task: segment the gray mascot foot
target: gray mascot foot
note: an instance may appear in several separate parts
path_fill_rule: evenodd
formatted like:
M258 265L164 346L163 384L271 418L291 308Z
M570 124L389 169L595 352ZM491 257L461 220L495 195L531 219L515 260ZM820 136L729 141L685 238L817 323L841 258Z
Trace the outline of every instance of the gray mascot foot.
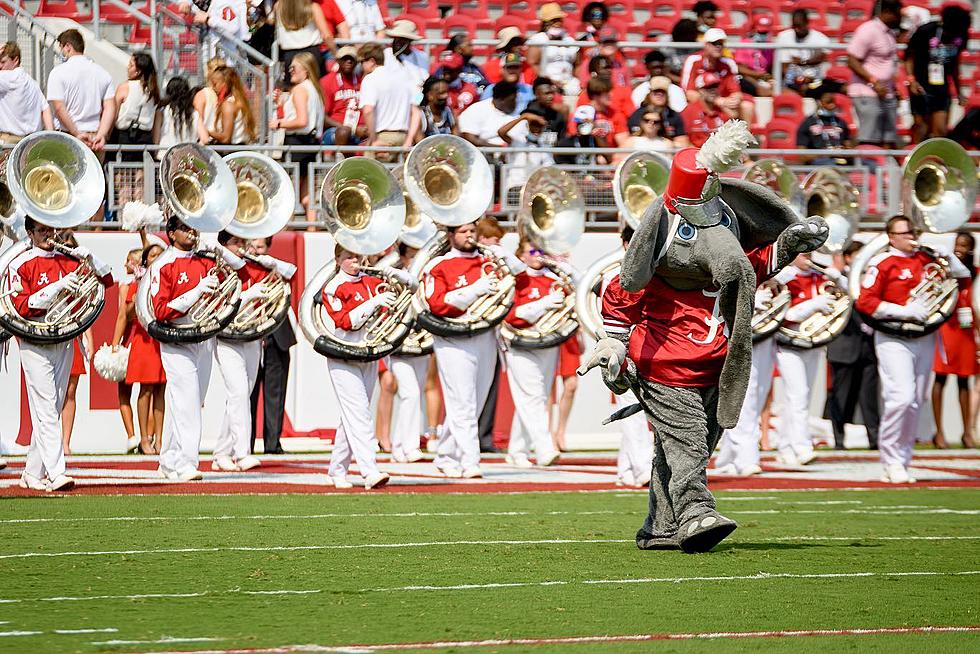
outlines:
M682 525L678 533L679 544L682 550L687 553L700 553L709 551L734 531L738 527L735 522L712 510Z
M668 537L656 537L643 533L637 533L636 538L637 547L642 550L676 550L680 549L676 535Z

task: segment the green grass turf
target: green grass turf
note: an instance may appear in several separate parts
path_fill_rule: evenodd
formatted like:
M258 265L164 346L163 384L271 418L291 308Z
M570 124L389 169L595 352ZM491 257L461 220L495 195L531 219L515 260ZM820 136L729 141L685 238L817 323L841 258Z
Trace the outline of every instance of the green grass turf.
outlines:
M720 493L719 509L739 522L740 528L712 554L691 556L675 552L640 552L629 542L546 544L488 544L484 541L556 539L631 539L645 514L646 498L642 493L565 493L494 495L336 495L117 497L76 496L0 500L0 555L50 552L475 541L479 544L416 547L160 553L0 559L0 600L24 600L0 605L0 631L41 631L41 636L0 636L0 652L141 651L273 646L306 643L330 645L521 637L528 638L655 633L856 628L979 624L980 576L895 576L593 584L582 581L744 575L761 573L954 572L980 569L980 540L874 540L874 536L980 536L975 512L980 506L980 489L923 490L862 492ZM647 652L654 648L682 652L708 649L826 651L978 650L977 634L916 634L724 641L630 643L491 648L470 651ZM459 590L370 590L403 586L548 582L565 584ZM42 598L148 594L208 593L188 598L38 601ZM217 637L214 642L102 645L107 640L155 640L166 637ZM54 629L111 628L117 633L60 635ZM250 519L194 520L200 516L324 516ZM254 595L242 591L319 590L307 595ZM844 540L776 540L800 536L836 536ZM373 516L413 512L458 514L417 516ZM122 516L163 518L156 520L101 520ZM12 524L9 519L56 519Z

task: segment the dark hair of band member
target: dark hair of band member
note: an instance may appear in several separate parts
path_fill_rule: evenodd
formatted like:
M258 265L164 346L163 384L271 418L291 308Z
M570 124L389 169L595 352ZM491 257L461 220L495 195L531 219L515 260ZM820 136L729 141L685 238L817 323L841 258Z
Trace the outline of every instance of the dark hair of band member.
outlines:
M854 240L843 248L842 253L844 256L851 256L855 254L864 247L864 243L860 241Z
M625 225L621 233L621 238L624 243L630 243L635 231L630 225Z
M911 221L908 217L903 214L898 214L889 218L886 223L885 228L886 233L892 233L893 231L894 225L901 221L909 222L910 228L912 224Z
M26 232L31 232L35 230L39 224L36 220L29 216L26 216L24 225Z
M234 237L231 233L226 230L223 230L218 233L217 238L218 243L223 246L226 246L229 241Z
M166 230L165 230L168 235L182 228L184 224L179 217L175 215L171 215L167 220L166 226Z

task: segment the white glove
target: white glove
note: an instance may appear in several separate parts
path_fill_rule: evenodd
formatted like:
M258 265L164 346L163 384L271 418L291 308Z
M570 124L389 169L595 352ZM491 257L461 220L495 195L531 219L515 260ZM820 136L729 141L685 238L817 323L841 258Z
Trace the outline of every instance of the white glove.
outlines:
M111 270L111 266L100 260L87 248L83 246L77 246L70 251L70 255L74 258L81 260L88 259L92 268L98 276L102 277L108 274Z
M245 261L236 255L223 245L215 244L213 247L215 254L219 257L234 270L239 270L245 265Z
M759 311L763 310L774 297L772 289L766 286L758 287L755 293L754 308Z
M490 275L484 275L479 280L468 286L452 291L446 293L445 300L446 303L462 311L464 311L479 298L496 290L497 280L496 276Z
M497 257L504 260L512 274L518 274L527 270L527 265L514 254L500 245L491 245L487 248Z
M386 291L371 298L361 304L350 311L349 315L352 326L352 330L356 331L361 328L371 315L381 306L390 307L395 302L396 296L393 292Z
M614 380L619 377L627 357L626 346L619 340L607 337L598 341L588 360L578 368L577 374L581 376L585 374L594 367L601 367L604 379Z
M939 254L947 260L949 267L950 273L953 278L960 279L971 277L970 271L962 262L959 258L952 253L939 253L937 250L937 254Z
M248 288L242 291L240 295L240 299L243 304L259 298L262 296L266 289L265 283L261 282L253 284Z
M848 279L842 272L834 268L826 268L825 273L826 277L828 278L841 289L846 291L848 287Z
M777 282L781 284L785 284L794 279L801 271L794 266L787 266L778 272L773 278Z
M259 255L254 258L262 266L277 273L283 278L287 280L291 279L295 273L297 269L295 265L277 259L269 255Z
M401 269L397 269L390 266L384 266L379 269L386 276L394 278L404 285L414 290L418 288L418 280L411 275L408 271Z
M921 299L914 299L905 305L899 305L892 303L880 302L873 315L873 318L882 319L910 320L916 322L924 323L928 315L928 310L925 305L925 301Z
M829 314L833 309L834 302L830 297L823 295L818 296L800 303L792 307L787 311L786 320L790 322L800 322L819 312L820 313Z
M60 292L67 288L72 288L77 282L78 276L74 271L31 295L28 301L29 308L36 309L45 310L51 306Z
M538 300L521 305L515 309L515 315L520 319L532 324L534 324L544 316L547 311L559 308L564 304L564 295L557 293L552 293Z
M168 303L168 307L181 313L185 313L191 309L198 300L206 293L215 291L219 284L218 280L212 275L205 275L197 285L192 289L172 300Z

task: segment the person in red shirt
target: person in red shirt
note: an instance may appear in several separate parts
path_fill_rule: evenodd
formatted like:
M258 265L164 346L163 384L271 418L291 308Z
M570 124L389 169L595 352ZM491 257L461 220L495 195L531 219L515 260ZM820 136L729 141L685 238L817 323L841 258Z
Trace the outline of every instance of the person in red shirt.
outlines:
M57 343L32 342L18 338L21 363L25 379L32 425L32 436L24 470L19 483L21 487L36 490L67 491L74 487L75 480L66 475L61 419L74 354L73 339ZM12 260L7 270L9 289L19 289L11 298L14 311L26 318L41 318L66 292L73 293L79 282L78 270L82 260L87 260L102 284L107 287L114 284L110 267L82 246L72 248L70 256L54 250L55 230L28 217L24 220L31 247Z
M589 66L590 79L599 79L609 83L610 89L609 105L615 113L622 115L627 119L636 109L632 99L632 93L629 85L621 85L616 83L612 75L611 59L603 56L597 56L590 59ZM585 83L586 90L579 94L576 106L582 106L590 102L587 90L589 84Z
M618 45L620 34L615 28L605 27L597 33L599 46L594 49L592 54L587 63L583 63L579 68L578 76L583 86L587 83L589 78L594 74L592 62L600 56L608 62L608 75L615 88L621 87L630 90L630 75L628 63Z
M355 71L357 60L357 49L352 46L343 46L337 53L337 70L329 72L320 79L324 102L324 118L325 128L322 141L324 145L359 145L367 135L367 128L362 118L359 105L360 77Z
M445 423L446 433L440 438L434 464L444 476L454 478L481 478L478 416L485 403L494 375L487 374L487 365L497 357L496 331L488 329L466 336L433 336L438 372L444 395L446 415ZM476 244L476 223L472 222L446 229L451 249L445 254L430 261L423 271L424 291L429 311L437 317L457 318L465 314L473 303L496 290L497 276L484 274L484 266L489 260L478 251ZM523 270L523 263L499 246L488 246L498 256L506 260L515 274Z
M251 454L251 393L257 377L262 350L262 338L247 341L224 339L219 337L216 344L215 356L222 375L225 391L225 414L213 451L212 470L229 471L246 471L262 465L259 459ZM287 281L296 273L296 266L267 255L247 259L242 269L248 277L242 283L242 292L240 298L240 310L248 306L255 300L260 300L267 287L264 282L270 274L276 274ZM218 236L218 242L237 256L243 256L248 244L247 240L222 230Z
M339 39L350 39L350 30L343 13L339 8L334 0L315 0L320 6L328 28L332 35Z
M593 77L587 85L588 104L577 106L568 127L569 133L573 135L577 134L590 135L595 142L595 147L621 147L629 136L627 117L613 106L610 81Z
M371 399L378 374L378 361L351 361L327 358L327 369L341 412L341 426L337 429L328 474L336 488L347 489L353 487L347 477L351 460L355 458L364 481L365 491L388 484L389 475L378 470L375 453L375 429L371 408ZM393 292L385 290L383 278L361 272L360 255L349 251L337 244L335 248L335 259L338 271L322 290L323 305L334 324L334 337L341 341L356 342L364 338L360 332L378 312L392 305L397 297ZM404 271L384 267L384 275L396 277L406 285L415 285L415 281Z
M433 69L434 73L439 72L448 85L448 105L457 116L479 99L480 93L476 86L463 80L460 76L465 63L463 57L456 52L445 50L440 55Z
M698 97L696 101L689 103L681 113L681 117L692 146L699 147L704 144L712 133L730 119L729 115L721 110L718 104L718 91L721 81L714 73L706 73L698 79Z
M734 60L723 55L727 34L719 28L710 28L705 34L705 46L702 52L690 55L685 61L681 76L681 87L685 89L689 103L696 103L699 98L698 79L707 73L714 73L720 80L718 105L720 109L733 118L739 118L751 125L754 117L754 106L751 100L743 97L739 80L737 64Z
M935 350L935 332L919 337L902 337L875 331L875 345L882 396L882 409L879 430L879 453L884 470L882 481L893 483L909 483L914 481L909 470L918 429L920 411L925 401ZM879 320L893 320L922 324L929 316L923 297L911 298L910 291L923 280L925 267L935 261L933 257L919 249L916 240L917 236L908 217L898 215L890 218L885 225L890 247L868 262L861 284L861 292L854 305L859 314ZM950 272L965 285L970 273L956 257L949 256Z
M548 466L558 458L559 454L553 443L548 424L548 403L555 377L560 346L532 349L511 346L504 353L508 373L507 377L515 410L506 462L519 467L531 468L529 456L533 445L539 467ZM515 253L527 268L515 277L515 295L513 307L504 322L520 329L530 328L549 312L562 306L565 301L565 293L555 286L559 277L543 264L543 252L522 238Z
M214 338L195 343L161 343L161 357L167 380L165 403L169 410L164 426L158 471L167 479L183 481L199 480L203 477L198 470L200 443L203 429L202 408L210 378L214 348ZM198 254L199 232L172 215L168 220L166 229L171 245L154 263L149 272L152 309L156 321L180 324L189 322L187 315L201 299L215 290L220 282L210 272L216 265L215 259ZM250 280L244 261L221 244L214 244L213 250L237 275L242 282Z

